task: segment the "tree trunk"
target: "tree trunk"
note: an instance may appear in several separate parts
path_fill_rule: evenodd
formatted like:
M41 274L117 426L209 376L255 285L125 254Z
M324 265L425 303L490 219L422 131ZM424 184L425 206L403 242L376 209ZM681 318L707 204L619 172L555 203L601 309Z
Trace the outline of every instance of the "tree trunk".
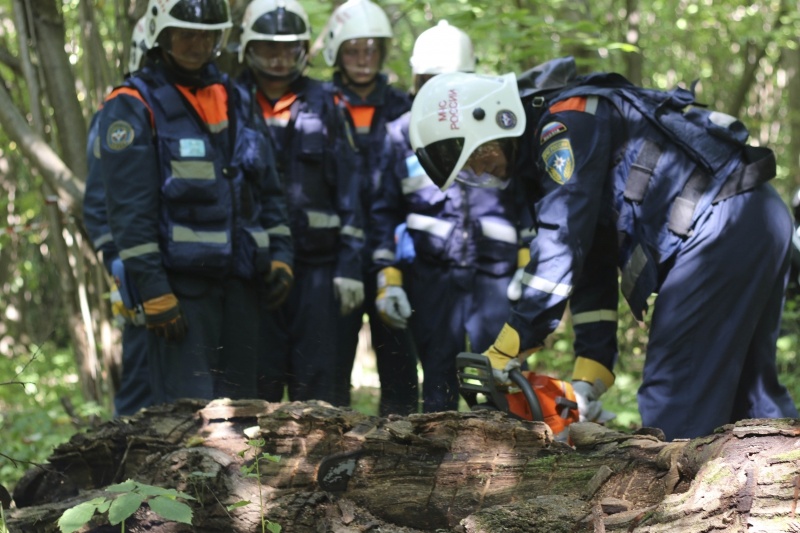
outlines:
M11 532L54 532L57 519L66 509L98 496L112 496L102 487L129 479L182 491L195 496L193 526L163 521L144 505L129 519L125 530L252 532L260 529L261 516L281 526L282 533L329 531L455 532L712 531L800 531L800 520L795 520L799 420L750 420L722 428L713 435L688 441L662 442L659 431L645 429L636 434L623 434L591 423L573 424L570 435L575 447L554 441L551 430L542 423L515 420L496 411L457 412L378 418L316 402L282 404L221 400L205 404L189 401L153 408L131 418L112 421L57 448L45 467L29 471L13 491L17 509L8 513ZM256 455L261 478L244 475L240 467L253 466ZM99 529L108 519L96 513L90 527ZM264 446L254 450L251 439L264 438ZM231 511L225 508L239 501L252 502ZM262 453L280 457L276 463L263 458Z

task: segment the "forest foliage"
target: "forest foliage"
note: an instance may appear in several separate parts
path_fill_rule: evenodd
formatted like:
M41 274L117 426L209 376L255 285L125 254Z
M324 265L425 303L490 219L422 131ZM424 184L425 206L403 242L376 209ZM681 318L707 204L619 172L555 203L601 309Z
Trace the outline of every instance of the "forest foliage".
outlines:
M85 139L88 121L109 90L123 78L132 27L147 5L141 0L0 0L0 213L0 385L0 484L12 485L30 461L41 461L55 444L95 417L107 417L119 367L119 332L109 319L109 280L91 250L81 226L80 193L86 172ZM668 90L678 83L695 86L700 101L715 109L738 116L750 129L752 143L773 147L779 163L775 185L787 202L800 181L800 90L798 38L800 34L800 11L795 1L765 0L743 4L732 0L586 0L569 2L560 0L379 0L392 19L395 36L386 68L396 86L407 89L411 84L408 60L415 37L442 18L468 32L474 41L481 73L520 72L555 56L574 55L582 71L618 71L640 85ZM623 427L639 424L635 395L647 342L647 327L636 323L621 303L620 350L617 385L606 395L609 406L620 414L616 423ZM787 302L784 334L779 341L780 371L795 398L800 398L800 380L797 376L798 311L796 301ZM565 376L573 358L568 323L531 362L536 369ZM319 54L324 24L337 2L300 0L311 16L313 45L310 75L323 79L331 75ZM229 72L236 72L236 30L219 62ZM233 3L234 20L239 21L247 0ZM357 408L374 409L372 395Z

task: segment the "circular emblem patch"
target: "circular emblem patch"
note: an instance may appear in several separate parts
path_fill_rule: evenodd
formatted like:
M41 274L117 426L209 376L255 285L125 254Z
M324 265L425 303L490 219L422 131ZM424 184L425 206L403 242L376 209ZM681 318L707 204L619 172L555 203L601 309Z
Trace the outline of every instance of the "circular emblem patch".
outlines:
M132 125L126 121L119 120L112 123L107 130L106 141L108 147L112 150L122 150L129 146L134 141L134 131Z
M513 129L517 124L517 117L512 111L508 110L499 110L496 115L496 122L500 128L508 130L509 129Z

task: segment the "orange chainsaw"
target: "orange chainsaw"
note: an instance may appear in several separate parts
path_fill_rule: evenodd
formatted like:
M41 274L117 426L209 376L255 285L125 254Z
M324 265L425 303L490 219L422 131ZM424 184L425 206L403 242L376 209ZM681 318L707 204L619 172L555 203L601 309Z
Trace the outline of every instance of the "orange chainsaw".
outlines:
M554 435L559 436L568 425L579 420L579 413L573 388L570 383L543 375L516 369L509 372L509 377L514 386L502 388L495 383L489 358L481 354L461 352L456 359L461 394L472 410L485 409L497 409L519 419L545 422L551 429ZM478 398L479 393L487 399L484 403L479 403ZM565 434L562 438L566 440Z

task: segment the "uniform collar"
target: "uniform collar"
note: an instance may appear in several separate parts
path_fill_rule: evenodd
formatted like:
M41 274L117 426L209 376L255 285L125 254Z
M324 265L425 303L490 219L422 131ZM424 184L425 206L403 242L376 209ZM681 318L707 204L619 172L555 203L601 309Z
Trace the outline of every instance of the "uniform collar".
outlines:
M385 74L379 73L376 78L376 83L374 89L366 98L362 98L345 85L342 76L340 72L335 72L333 76L333 81L341 96L345 101L351 105L358 106L372 106L379 107L383 105L385 101L388 84L388 80Z

